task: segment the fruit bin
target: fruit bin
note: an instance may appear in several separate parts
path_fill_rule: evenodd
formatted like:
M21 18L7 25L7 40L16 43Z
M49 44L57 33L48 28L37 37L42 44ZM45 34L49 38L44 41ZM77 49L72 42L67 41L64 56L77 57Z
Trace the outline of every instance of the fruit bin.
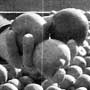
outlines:
M15 11L11 12L13 11L6 11L8 12L2 11L0 11L0 13L3 17L8 19L9 20L14 20L15 18L21 14L26 13L26 12L21 12L23 11L19 12L13 12ZM49 15L54 13L56 11L53 10L51 11L43 11L45 12L41 11L29 11L32 12L39 14L41 16L49 16ZM4 63L6 61L2 58L0 58L1 59L3 59L0 61L5 61L0 63ZM4 30L2 26L1 28L2 30L0 32ZM87 16L89 17L88 13ZM27 13L28 13L29 12L27 12Z
M0 57L1 55L0 64L0 73L4 79L0 79L1 81L0 89L4 88L11 88L7 86L10 86L14 88L18 88L18 90L27 90L30 88L35 87L39 89L37 90L53 90L51 89L60 90L78 90L77 88L81 87L81 89L85 88L89 88L87 89L90 90L90 42L88 46L87 44L90 40L88 36L88 42L86 36L89 28L88 21L88 19L80 12L78 15L78 10L74 9L70 11L76 10L74 17L72 12L68 13L71 15L68 20L67 15L67 11L69 9L65 9L66 11L65 10L66 13L60 14L58 15L62 17L58 17L57 13L55 14L54 15L55 11L42 12L32 11L29 12L36 12L33 14L22 14L25 12L0 12L0 13L3 17L8 19L11 23L7 25L1 26L0 42ZM42 34L46 36L46 38L42 40L41 41ZM43 34L43 30L48 30L47 33ZM85 45L87 46L82 45L84 40L86 40L86 41ZM67 35L67 30L72 30ZM50 19L46 19L46 17L39 17L41 16L46 16ZM65 37L58 37L60 36L64 36L62 35L63 33ZM17 87L14 87L10 84L13 84ZM60 13L64 12L63 9ZM48 20L52 20L49 23ZM23 52L25 48L26 52ZM12 55L9 58L8 55ZM25 86L29 84L31 86ZM80 16L81 13L82 17L78 17ZM9 25L11 26L8 30ZM76 23L71 23L74 21ZM31 33L29 34L27 36L27 33ZM7 62L4 60L5 58ZM63 30L60 32L58 31ZM15 32L14 34L13 31L15 31ZM70 39L73 38L74 40ZM65 17L62 16L66 15L65 16ZM42 23L45 22L45 24ZM45 26L45 28L42 27ZM74 37L75 34L76 37ZM38 43L38 44L35 43L39 42ZM14 53L11 52L15 51L14 52ZM38 15L35 14L40 14ZM64 23L65 25L62 24ZM61 28L60 26L61 23ZM24 32L23 34L21 33ZM17 37L15 34L16 33ZM68 36L71 35L70 37ZM4 41L7 40L6 42ZM28 48L25 47L30 47ZM26 55L27 57L24 56ZM29 57L27 56L30 55ZM22 64L23 61L23 66ZM19 82L17 83L14 82ZM72 34L73 31L73 35Z

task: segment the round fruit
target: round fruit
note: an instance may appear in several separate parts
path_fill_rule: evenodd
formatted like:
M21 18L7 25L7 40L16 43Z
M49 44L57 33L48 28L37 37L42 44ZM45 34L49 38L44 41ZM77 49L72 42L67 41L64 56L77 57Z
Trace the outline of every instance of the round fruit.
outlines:
M66 72L64 69L60 68L59 67L59 71L58 69L57 71L54 75L52 79L53 81L59 84L61 84L61 83L64 79Z
M82 56L75 56L71 64L72 65L77 65L81 67L83 70L87 65L87 64L85 60Z
M12 84L8 83L4 83L6 84L2 84L0 87L0 90L18 90L18 88Z
M46 21L39 15L35 13L29 12L30 13L25 13L20 15L17 17L16 18L12 23L11 28L11 29L15 31L16 35L16 37L17 43L20 49L21 52L22 50L22 38L25 34L29 33L33 35L34 36L34 40L35 44L37 44L47 38L48 38L48 36L47 31L43 28L45 28Z
M67 70L67 74L74 76L76 79L81 75L83 74L83 72L82 68L76 65L71 65L73 66L69 66L69 68Z
M31 84L25 85L27 86L23 89L26 90L43 90L42 86L41 86L38 84L33 83Z
M82 74L76 81L75 86L76 88L83 87L87 87L85 88L90 89L90 76L86 74Z
M8 79L8 72L6 68L2 65L0 63L0 84L5 83Z
M62 42L61 42L57 40L49 39L45 41L36 46L33 57L33 62L36 68L43 74L47 77L52 77L59 68L61 64L62 66L60 59L64 59L65 60L65 64L66 66L70 64L70 60L71 56L70 55L70 51L67 45Z
M14 85L19 89L21 89L21 83L18 79L14 78L8 81L8 83L10 83Z
M67 9L63 9L57 12L53 17L53 29L54 27L53 31L51 28L51 38L56 39L57 39L66 43L71 39L75 40L79 46L85 39L87 34L88 29L89 31L89 26L87 17L79 10L74 8L65 8Z
M27 86L25 85L29 84L33 83L33 79L28 76L23 76L19 78L20 82L24 85L22 86Z
M64 79L62 83L60 84L60 88L64 89L68 89L70 87L75 84L76 80L73 76L66 74Z
M62 89L56 86L50 86L45 90L62 90Z

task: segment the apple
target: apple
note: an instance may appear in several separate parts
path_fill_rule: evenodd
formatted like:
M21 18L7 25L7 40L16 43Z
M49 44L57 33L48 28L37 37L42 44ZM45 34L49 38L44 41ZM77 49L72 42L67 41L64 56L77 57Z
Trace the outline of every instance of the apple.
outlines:
M71 64L72 65L77 65L81 67L83 69L85 69L87 65L87 63L84 57L80 56L75 56Z
M78 45L80 45L85 39L87 35L87 33L89 29L89 25L87 17L83 14L85 13L83 13L79 10L74 8L67 8L63 9L57 12L53 17L53 26L52 24L53 29L51 29L51 37L52 39L56 39L64 42L67 43L67 41L69 41L71 39L75 40Z
M45 28L46 21L38 14L31 12L27 13L24 13L16 17L14 21L12 22L11 29L12 30L16 33L16 38L17 44L19 48L21 53L22 53L22 43L23 39L22 39L25 34L29 33L33 35L34 37L34 41L35 45L48 38L48 34L49 35L46 29Z
M70 65L70 58L71 60L70 50L68 46L62 42L58 41L59 40L47 39L49 40L44 40L46 41L42 42L36 46L36 47L33 54L33 63L35 67L36 67L39 72L40 72L48 78L48 77L52 77L56 72L59 68L61 66L62 66L60 59L66 60L65 61L65 66L63 67Z
M29 84L33 83L33 79L28 76L21 76L19 79L19 80L23 86L23 87L27 85L28 84Z
M83 72L82 68L76 65L73 65L69 66L69 67L66 72L68 74L73 76L77 79L79 76L83 74Z
M60 85L60 88L65 89L67 89L75 84L76 80L72 75L66 74L64 79Z

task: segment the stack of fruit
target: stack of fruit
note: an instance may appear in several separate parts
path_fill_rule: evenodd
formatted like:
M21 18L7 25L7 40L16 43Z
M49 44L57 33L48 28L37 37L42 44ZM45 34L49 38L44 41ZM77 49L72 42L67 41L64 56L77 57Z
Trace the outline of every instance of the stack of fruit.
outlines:
M88 35L89 27L89 22L87 18L84 13L83 14L80 10L73 8L68 8L55 12L48 16L39 16L38 14L32 13L25 13L18 16L12 23L9 31L7 32L6 37L6 43L8 55L8 58L6 58L8 64L2 65L0 63L0 90L90 90L90 47Z

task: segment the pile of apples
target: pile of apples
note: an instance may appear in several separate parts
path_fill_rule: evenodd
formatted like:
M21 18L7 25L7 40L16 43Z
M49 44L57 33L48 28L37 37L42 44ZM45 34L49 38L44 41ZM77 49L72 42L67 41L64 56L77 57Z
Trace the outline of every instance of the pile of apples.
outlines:
M24 13L16 17L13 21L10 27L5 35L8 56L4 57L8 63L9 64L0 64L0 90L90 90L90 38L89 23L89 19L86 15L86 12L82 12L81 10L73 8L67 8L53 13L47 16L41 16L38 14L30 12L28 13Z

